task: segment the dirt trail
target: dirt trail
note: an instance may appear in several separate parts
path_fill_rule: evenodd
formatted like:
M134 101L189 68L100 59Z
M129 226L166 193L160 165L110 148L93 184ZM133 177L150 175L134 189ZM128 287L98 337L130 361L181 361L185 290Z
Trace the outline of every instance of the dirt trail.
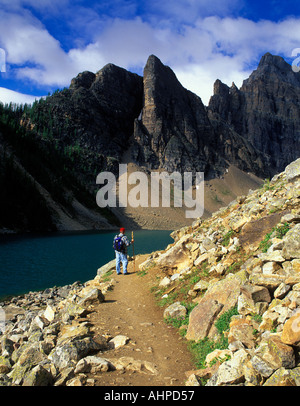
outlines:
M96 386L183 386L187 378L184 372L195 369L191 359L191 355L183 338L179 335L178 330L166 324L163 319L163 310L156 305L154 295L150 292L151 280L156 277L149 271L146 276L137 275L139 263L143 262L146 257L138 257L134 268L133 262L129 262L129 275L112 275L116 282L114 288L105 295L105 301L96 307L90 318L95 333L101 335L106 334L112 337L120 334L130 338L129 343L121 348L105 351L101 356L109 360L124 357L131 357L137 360L150 362L155 364L157 373L154 374L147 370L140 372L128 371L124 372L114 371L102 373L92 376L96 381Z

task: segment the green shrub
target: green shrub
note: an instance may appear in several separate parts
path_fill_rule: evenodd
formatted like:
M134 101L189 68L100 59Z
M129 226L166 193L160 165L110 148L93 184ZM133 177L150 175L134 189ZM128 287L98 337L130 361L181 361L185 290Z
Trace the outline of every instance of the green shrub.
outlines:
M233 315L238 315L237 307L234 307L223 313L218 319L215 324L215 326L220 334L224 336L224 332L229 330L229 326L231 319Z

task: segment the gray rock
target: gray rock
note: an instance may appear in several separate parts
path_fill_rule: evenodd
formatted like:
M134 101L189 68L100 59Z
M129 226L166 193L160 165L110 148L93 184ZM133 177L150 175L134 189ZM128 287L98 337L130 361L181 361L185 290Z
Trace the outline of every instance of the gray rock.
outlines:
M181 305L181 303L180 302L176 302L171 305L167 307L164 311L163 317L166 318L170 317L171 318L180 319L184 319L185 318L187 314L187 310L185 306Z
M52 373L48 371L40 365L38 365L32 369L24 378L22 386L48 386L52 385L53 381Z
M78 306L82 306L83 307L103 302L105 299L105 298L100 289L94 288L95 289L91 289L83 298L78 301Z
M292 229L288 231L284 238L284 243L283 247L282 252L283 257L288 260L295 258L300 258L300 224L296 224Z
M101 350L101 345L97 343L90 337L85 338L80 340L74 340L68 343L64 344L60 346L56 346L51 352L48 357L54 364L60 370L64 368L69 367L76 366L77 362L82 358L86 356L91 353Z
M298 177L300 176L300 158L298 159L287 166L285 170L285 173L288 180L293 180Z

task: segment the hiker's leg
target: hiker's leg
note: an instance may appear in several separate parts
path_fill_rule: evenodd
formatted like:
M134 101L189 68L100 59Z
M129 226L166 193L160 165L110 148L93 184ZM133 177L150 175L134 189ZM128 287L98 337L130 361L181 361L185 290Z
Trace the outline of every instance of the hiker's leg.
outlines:
M120 253L116 251L116 270L117 274L120 274L120 267L121 257L121 253Z
M128 261L127 254L123 253L121 253L122 257L123 270L123 274L127 273L127 269Z

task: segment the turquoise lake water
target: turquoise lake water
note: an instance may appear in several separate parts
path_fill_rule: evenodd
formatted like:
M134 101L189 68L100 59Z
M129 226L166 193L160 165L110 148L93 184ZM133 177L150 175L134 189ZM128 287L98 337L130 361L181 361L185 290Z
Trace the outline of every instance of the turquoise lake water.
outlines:
M84 282L94 278L97 273L97 269L114 258L114 252L112 246L112 242L116 232L87 232L57 233L45 235L28 235L22 236L10 235L0 236L0 298L9 295L13 296L32 291L37 291L56 286L63 286L77 281ZM138 230L134 232L135 240L134 248L135 254L144 254L163 249L174 240L170 236L171 231ZM128 254L132 256L132 247L128 247ZM128 236L132 235L128 232Z

